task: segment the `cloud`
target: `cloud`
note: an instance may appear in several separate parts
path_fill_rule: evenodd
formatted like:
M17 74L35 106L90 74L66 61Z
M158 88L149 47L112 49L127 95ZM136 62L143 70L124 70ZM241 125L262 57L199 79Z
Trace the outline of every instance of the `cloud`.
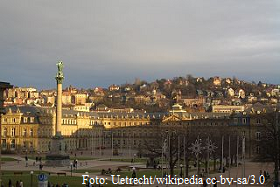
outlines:
M5 80L17 85L33 85L40 88L51 87L55 85L54 77L56 69L55 65L58 60L63 60L65 64L66 85L72 84L81 87L107 86L112 83L121 83L134 80L135 77L150 80L164 77L183 76L189 73L196 75L219 75L243 77L248 80L258 78L261 71L265 80L279 84L280 78L274 76L280 66L278 65L280 42L280 3L276 1L199 1L189 1L177 0L173 1L157 0L129 1L131 0L92 1L88 0L83 2L71 1L29 1L19 2L5 1L1 3L0 12L0 56L0 79Z

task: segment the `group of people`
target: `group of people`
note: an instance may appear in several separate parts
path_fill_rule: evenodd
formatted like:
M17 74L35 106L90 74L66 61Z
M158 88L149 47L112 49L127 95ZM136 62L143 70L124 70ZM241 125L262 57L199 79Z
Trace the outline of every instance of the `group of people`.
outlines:
M19 187L23 187L23 181L22 180L18 181L17 180L15 186L13 184L11 179L9 179L8 183L8 187ZM1 187L5 186L3 185L3 183Z
M263 173L261 169L260 172L260 176L263 175L265 180L265 181L269 179L270 179L270 175L269 172L264 170L264 171Z

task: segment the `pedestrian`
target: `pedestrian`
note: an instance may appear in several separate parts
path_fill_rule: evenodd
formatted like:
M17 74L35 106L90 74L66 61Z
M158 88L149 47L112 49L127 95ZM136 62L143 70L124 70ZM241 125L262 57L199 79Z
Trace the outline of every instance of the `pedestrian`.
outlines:
M213 187L217 187L217 179L216 176L213 182L214 186L213 184Z
M12 183L11 179L9 179L8 186L11 187L12 187Z
M19 181L16 181L16 187L20 187Z
M207 185L206 180L203 180L203 187L207 187Z
M23 187L23 182L24 181L20 180L20 187Z

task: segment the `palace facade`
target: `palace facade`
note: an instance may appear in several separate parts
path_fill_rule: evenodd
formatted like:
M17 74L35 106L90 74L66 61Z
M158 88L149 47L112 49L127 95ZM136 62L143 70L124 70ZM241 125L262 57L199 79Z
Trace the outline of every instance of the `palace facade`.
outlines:
M252 157L261 153L261 143L268 133L267 128L268 123L267 119L262 116L264 112L256 111L251 111L239 113L211 113L207 112L195 113L188 113L182 109L181 105L175 104L171 111L158 113L133 112L129 113L115 112L79 112L71 110L63 110L62 125L62 134L64 137L67 151L84 150L88 150L101 153L103 149L112 149L112 154L119 154L126 150L141 150L145 143L150 141L162 141L162 137L174 132L176 136L185 137L194 137L189 141L194 141L197 136L203 138L210 137L215 144L220 147L222 137L226 144L230 135L233 147L238 146L237 137L241 139L244 135L246 140L246 155ZM1 144L3 153L19 153L32 152L47 153L50 149L51 138L55 133L54 129L56 120L55 108L48 108L29 106L12 106L7 108L7 113L3 115L1 123L2 135Z

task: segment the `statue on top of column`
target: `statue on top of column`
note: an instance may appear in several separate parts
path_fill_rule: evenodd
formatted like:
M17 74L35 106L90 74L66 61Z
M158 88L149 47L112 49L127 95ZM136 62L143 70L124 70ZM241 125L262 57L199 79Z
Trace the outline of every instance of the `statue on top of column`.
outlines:
M62 61L60 61L56 64L58 68L58 72L57 77L63 77L63 71L62 71L64 66Z

